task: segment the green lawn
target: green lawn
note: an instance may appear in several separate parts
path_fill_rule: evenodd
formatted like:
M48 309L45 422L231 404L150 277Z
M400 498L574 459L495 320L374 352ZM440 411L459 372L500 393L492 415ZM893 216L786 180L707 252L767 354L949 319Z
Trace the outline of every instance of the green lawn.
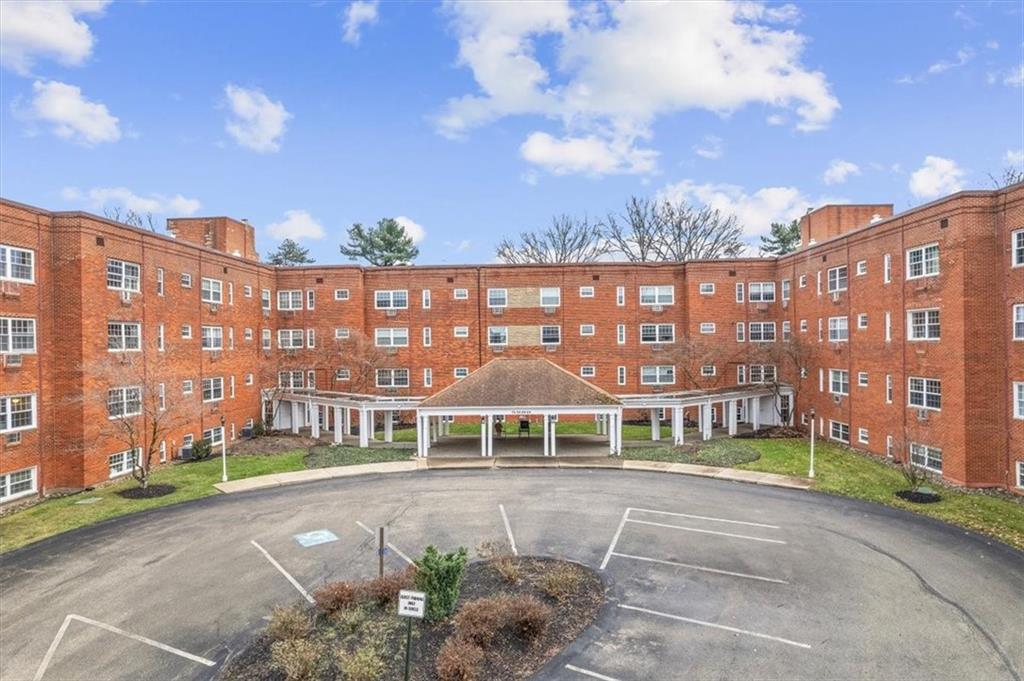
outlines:
M635 445L623 447L623 457L627 459L730 467L757 459L761 456L760 452L745 441L720 439L707 442L695 450L688 447L674 447L670 445L652 443L640 446Z
M591 421L560 421L557 426L557 434L596 434L595 423ZM623 441L650 441L650 434L651 430L649 425L623 424ZM480 435L480 423L453 423L450 432L454 435ZM393 441L398 442L416 442L416 428L404 428L393 430ZM671 425L662 425L660 429L662 438L668 440L671 436ZM532 423L531 428L534 433L540 433L543 424L537 423ZM513 422L508 422L509 432L513 433L518 426ZM375 435L379 439L383 440L383 430L378 430ZM686 429L686 434L696 433L696 429Z
M376 447L364 449L352 446L345 446L334 445L330 446L317 446L312 448L305 458L305 468L318 468L409 460L415 456L415 450L411 448L382 448Z
M857 498L904 509L943 520L998 539L1019 549L1024 549L1024 502L1006 496L963 492L935 485L943 500L933 504L912 504L895 497L894 492L907 487L900 471L890 466L825 442L816 445L814 490ZM808 472L809 446L805 440L734 440L753 446L761 453L761 459L736 466L737 468L806 477Z

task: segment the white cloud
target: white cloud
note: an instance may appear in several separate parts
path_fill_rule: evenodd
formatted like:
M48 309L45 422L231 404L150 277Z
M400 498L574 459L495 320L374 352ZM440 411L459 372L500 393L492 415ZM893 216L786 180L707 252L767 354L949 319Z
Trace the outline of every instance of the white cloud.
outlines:
M275 152L279 150L281 139L285 131L287 123L293 116L288 112L280 101L275 102L268 98L261 90L244 88L230 83L225 88L225 93L232 115L226 122L226 130L241 146L259 152Z
M675 202L683 200L695 205L707 205L726 214L735 214L749 240L768 233L772 222L789 222L800 217L811 207L832 203L846 203L846 199L835 197L821 197L813 201L794 186L765 187L750 193L740 186L725 184L698 184L689 179L664 187L658 194L659 198Z
M142 214L152 213L160 215L187 216L195 214L201 207L199 200L185 197L180 194L171 196L155 193L144 196L136 194L125 187L96 187L84 191L76 187L65 187L60 194L66 202L78 203L85 202L88 207L94 210L100 210L109 206L116 206Z
M724 152L723 141L720 137L713 135L705 135L700 144L694 146L694 150L696 154L704 158L714 160L721 158Z
M914 197L928 199L957 192L962 188L962 183L965 173L953 160L930 155L925 158L922 166L911 174L909 188Z
M1024 165L1024 149L1011 150L1007 150L1004 156L1004 163L1017 167Z
M346 10L343 28L343 40L353 45L359 45L362 27L376 24L379 18L378 13L378 0L356 0L351 2Z
M314 218L308 211L295 209L285 211L283 220L266 225L266 232L272 237L279 240L288 239L298 240L305 239L322 239L325 235L325 231L321 223Z
M472 246L472 242L466 238L457 242L448 241L444 242L445 246L455 252L460 253L468 251Z
M607 140L595 135L557 139L545 132L532 132L521 146L520 151L524 159L557 175L578 173L590 175L646 173L654 169L658 153L649 149L637 149L627 140Z
M839 184L843 183L852 175L859 175L861 172L859 166L852 162L840 159L833 159L824 173L823 178L824 183L828 185Z
M1011 68L1006 71L1003 76L1003 84L1013 87L1020 87L1024 86L1024 63L1015 67Z
M51 125L53 133L59 137L87 146L93 146L100 143L117 141L121 136L118 118L112 115L104 104L85 99L79 87L55 81L34 81L33 86L33 96L29 109L24 113L28 117Z
M412 240L414 244L418 244L422 242L426 235L426 231L420 224L405 216L399 216L395 218L396 222L403 227L406 233Z
M986 49L992 50L994 51L999 49L1000 45L1001 44L995 39L986 41L985 45Z
M586 146L590 153L604 158L596 163L558 163L561 171L592 173L603 164L613 172L650 172L655 169L652 149L636 149L638 141L649 140L655 119L689 109L703 109L726 115L754 102L795 112L799 130L813 130L826 127L839 107L824 74L804 67L801 60L805 39L790 28L778 29L771 24L798 19L796 8L767 8L759 3L621 3L572 5L565 1L537 3L446 3L459 43L459 63L471 69L479 91L449 100L435 121L440 133L454 138L508 115L541 115L562 124L560 154ZM534 132L527 144L555 152L558 134ZM549 65L537 54L539 41L555 46ZM633 147L643 161L637 163L625 148ZM610 162L608 150L621 160Z
M0 64L22 75L29 75L37 58L50 58L65 66L76 66L82 64L91 54L95 39L88 25L81 17L102 15L108 2L104 0L69 2L50 0L41 2L0 2Z
M940 60L929 65L925 71L917 75L904 75L895 81L899 84L914 84L922 82L932 76L939 75L951 70L961 68L971 61L975 55L974 49L968 46L965 46L956 51L955 59L946 59Z

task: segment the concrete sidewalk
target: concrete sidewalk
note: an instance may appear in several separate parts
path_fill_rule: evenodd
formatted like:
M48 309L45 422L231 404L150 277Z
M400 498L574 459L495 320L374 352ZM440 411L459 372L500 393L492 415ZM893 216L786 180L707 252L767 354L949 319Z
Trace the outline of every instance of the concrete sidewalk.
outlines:
M602 460L581 457L575 458L539 457L504 459L491 458L435 460L425 459L312 469L259 476L213 485L217 490L224 493L234 493L342 477L433 470L500 468L607 468L696 476L794 489L810 489L812 482L808 479L761 472L676 463L621 459L608 457Z

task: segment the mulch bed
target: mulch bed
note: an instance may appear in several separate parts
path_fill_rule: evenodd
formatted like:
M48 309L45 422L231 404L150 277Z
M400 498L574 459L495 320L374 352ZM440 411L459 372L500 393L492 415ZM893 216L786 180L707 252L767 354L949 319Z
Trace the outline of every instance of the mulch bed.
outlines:
M928 492L913 490L900 490L895 492L895 495L901 499L914 503L926 504L929 503L935 503L941 500L941 497L933 491Z
M119 496L129 499L145 499L161 497L173 493L178 487L168 484L152 484L145 488L139 487L134 487L116 492Z
M740 439L785 439L802 438L807 437L807 432L803 428L784 426L771 426L773 427L762 428L756 431L740 433L733 437Z
M552 616L545 633L532 643L526 643L509 633L500 634L486 647L484 660L474 678L489 681L525 679L537 671L550 659L563 650L593 622L605 598L605 587L599 576L589 568L573 563L581 576L578 588L571 597L558 600L548 595L539 586L541 577L554 567L567 562L547 558L519 557L520 578L515 584L502 577L490 561L479 561L466 566L457 610L470 600L502 594L535 597L551 608ZM385 607L364 606L356 631L339 616L317 615L314 632L307 637L326 643L333 655L339 651L355 652L368 637L383 647L385 668L380 679L401 679L404 670L405 622L395 614L396 605L390 604ZM272 640L262 631L241 651L226 664L218 677L219 681L286 681L285 673L273 667L270 649ZM411 678L420 681L437 681L436 658L446 640L456 634L452 618L439 622L415 621L413 629ZM310 678L341 681L345 676L333 659L324 662Z

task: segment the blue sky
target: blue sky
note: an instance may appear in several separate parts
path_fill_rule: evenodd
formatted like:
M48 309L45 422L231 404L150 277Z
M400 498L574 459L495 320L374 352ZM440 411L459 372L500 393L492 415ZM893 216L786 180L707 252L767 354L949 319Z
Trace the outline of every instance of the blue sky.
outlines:
M3 3L0 7L0 194L46 208L98 211L116 205L165 216L228 215L253 222L264 254L286 235L296 236L320 262L343 262L337 248L350 224L399 215L420 240L421 263L489 262L501 237L545 225L556 212L599 217L622 206L631 194L707 203L739 215L752 241L774 220L789 219L827 201L892 202L899 211L962 188L989 188L988 174L1024 164L1024 14L1021 3L669 3L404 4L400 3Z

